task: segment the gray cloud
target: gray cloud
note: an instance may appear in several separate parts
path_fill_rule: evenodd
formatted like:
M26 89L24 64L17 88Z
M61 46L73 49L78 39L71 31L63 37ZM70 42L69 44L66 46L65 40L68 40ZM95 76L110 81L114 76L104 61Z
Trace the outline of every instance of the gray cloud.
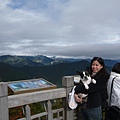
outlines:
M89 57L100 56L105 58L114 59L119 59L120 53L119 54L120 42L120 17L119 13L120 9L119 4L120 6L120 1L118 0L86 0L42 0L40 1L36 0L32 1L28 0L19 1L9 0L0 0L0 27L0 55L10 54L13 55L46 55L50 56L73 57Z

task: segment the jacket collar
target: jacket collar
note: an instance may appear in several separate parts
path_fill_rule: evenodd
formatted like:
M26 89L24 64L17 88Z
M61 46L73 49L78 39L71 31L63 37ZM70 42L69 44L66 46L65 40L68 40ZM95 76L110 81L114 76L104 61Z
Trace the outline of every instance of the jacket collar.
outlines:
M115 72L111 72L110 74L117 77L120 77L120 74Z

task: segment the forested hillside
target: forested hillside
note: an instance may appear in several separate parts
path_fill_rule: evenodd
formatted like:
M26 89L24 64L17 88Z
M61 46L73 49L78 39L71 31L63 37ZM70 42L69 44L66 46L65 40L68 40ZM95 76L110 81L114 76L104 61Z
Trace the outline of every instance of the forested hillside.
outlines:
M72 75L76 74L76 70L80 70L79 71L83 70L88 66L89 66L90 63L87 61L80 61L80 62L64 63L63 63L56 65L49 66L37 67L26 66L18 68L19 67L14 67L10 65L4 63L0 63L0 75L1 81L7 81L22 80L36 78L43 78L59 86L61 86L61 81L63 76Z
M28 65L21 67L14 67L8 64L7 64L0 62L0 80L4 82L11 81L23 80L35 78L43 78L53 83L54 84L56 84L59 88L62 84L62 77L64 76L75 75L77 70L80 71L85 70L88 65L89 67L90 63L88 61L84 60L83 61L67 63L61 63L56 65L46 66L38 67L40 66L35 67L37 66L31 67L33 66L26 66ZM107 67L109 71L111 68L111 67Z

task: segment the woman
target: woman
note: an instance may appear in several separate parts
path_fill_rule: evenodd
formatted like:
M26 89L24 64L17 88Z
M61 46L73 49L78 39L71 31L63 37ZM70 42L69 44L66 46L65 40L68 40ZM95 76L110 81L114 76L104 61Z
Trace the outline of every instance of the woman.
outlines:
M114 65L110 74L110 77L108 81L108 87L107 85L108 95L108 106L118 106L120 109L120 62L118 63L117 63ZM113 79L114 79L112 91L111 97L111 101L110 98L111 86Z
M102 58L98 57L94 57L91 61L90 68L90 73L93 79L94 78L96 80L96 84L91 83L89 84L89 88L87 91L83 85L77 85L75 89L75 98L77 102L82 102L82 99L76 94L81 93L88 94L88 97L86 105L86 109L81 110L82 114L82 120L101 120L102 118L102 110L103 98L104 100L107 98L105 98L107 86L107 82L109 77L109 74L105 66L104 61Z

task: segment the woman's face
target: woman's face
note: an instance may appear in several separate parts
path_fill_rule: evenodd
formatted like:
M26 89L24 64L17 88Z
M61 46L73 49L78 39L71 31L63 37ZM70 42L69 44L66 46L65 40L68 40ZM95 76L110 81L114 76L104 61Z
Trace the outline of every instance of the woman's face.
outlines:
M92 70L95 74L96 73L102 69L103 67L96 59L95 61L93 61L92 66Z

